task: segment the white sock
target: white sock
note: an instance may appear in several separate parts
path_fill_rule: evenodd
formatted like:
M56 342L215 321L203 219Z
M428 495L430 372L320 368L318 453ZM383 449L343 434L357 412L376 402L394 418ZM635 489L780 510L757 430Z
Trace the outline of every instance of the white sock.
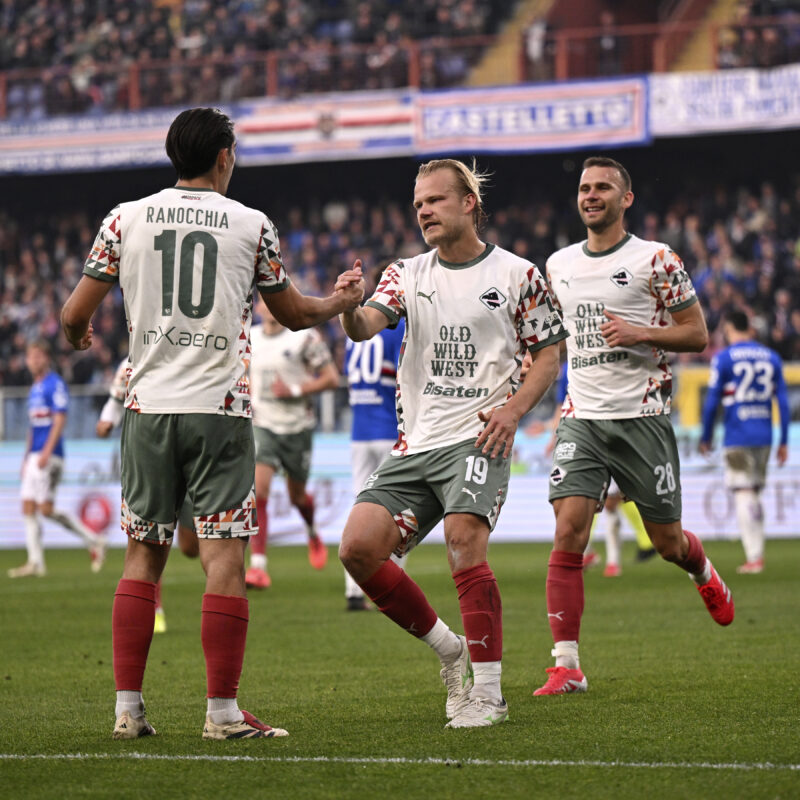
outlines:
M699 573L695 574L689 574L690 578L699 586L703 586L711 580L712 574L711 569L712 569L710 560L706 557L706 558L703 570Z
M24 514L24 522L27 553L28 553L27 562L39 567L44 567L44 558L41 540L41 525L37 516L34 512L34 514Z
M217 725L225 725L241 721L245 718L238 707L237 698L212 698L207 698L207 713L212 722Z
M487 699L499 704L502 700L501 681L501 661L495 661L493 662L473 662L474 683L473 688L470 696L477 699Z
M260 569L266 572L267 564L267 557L265 554L261 554L251 553L250 558L250 567L256 569Z
M734 496L737 520L747 563L763 559L764 547L764 530L763 509L758 492L752 489L736 490Z
M408 553L401 556L397 555L393 553L390 557L392 561L394 561L401 569L405 569L405 565L408 558Z
M564 667L568 669L580 669L580 664L578 650L578 641L564 640L555 643L554 647L550 654L556 659L556 667Z
M449 628L441 619L438 618L432 629L426 634L420 638L430 646L436 653L443 664L452 663L461 653L462 643L458 636L453 632Z
M345 579L345 597L349 599L352 598L363 598L364 594L362 589L349 573L345 569L344 573Z
M98 537L75 518L67 513L54 510L49 518L80 537L88 547L96 544Z
M621 522L619 510L611 512L607 511L606 546L606 565L612 565L619 566L620 562L620 536Z
M128 711L132 717L137 718L144 716L144 705L141 691L116 691L116 699L115 714L117 718L124 712Z

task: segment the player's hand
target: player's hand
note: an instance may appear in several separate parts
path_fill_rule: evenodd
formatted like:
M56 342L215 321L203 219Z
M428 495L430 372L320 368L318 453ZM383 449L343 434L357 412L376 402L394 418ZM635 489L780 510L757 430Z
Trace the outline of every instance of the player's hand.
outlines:
M501 454L503 458L508 458L511 453L519 419L509 408L505 405L491 409L486 412L482 411L478 412L479 419L487 425L476 439L475 447L482 448L482 453L493 459Z
M705 456L709 455L711 451L711 447L709 442L705 442L701 441L698 446L698 449L701 454Z
M554 431L545 447L544 454L546 457L550 457L554 451L557 439L557 435Z
M363 299L365 291L365 283L362 271L362 262L357 259L354 263L353 268L342 273L338 276L335 285L334 290L336 294L341 294L347 302L347 306L346 311L353 311L360 305Z
M50 456L42 451L37 459L37 466L41 469L45 469L49 461Z
M102 438L107 438L110 434L113 428L113 424L111 422L102 420L98 420L96 424L96 433L97 437Z
M788 446L783 444L778 446L777 451L777 460L779 467L784 466L788 459Z
M290 386L283 381L280 377L276 377L273 381L270 387L271 391L276 398L285 399L293 396Z
M89 349L91 347L93 335L93 325L90 323L86 332L83 337L77 341L70 341L74 349L80 351Z
M520 381L523 381L528 373L533 363L533 359L530 352L526 352L522 362L520 374Z
M608 321L600 324L600 331L609 347L628 347L638 344L643 340L642 329L629 323L606 309L604 314Z

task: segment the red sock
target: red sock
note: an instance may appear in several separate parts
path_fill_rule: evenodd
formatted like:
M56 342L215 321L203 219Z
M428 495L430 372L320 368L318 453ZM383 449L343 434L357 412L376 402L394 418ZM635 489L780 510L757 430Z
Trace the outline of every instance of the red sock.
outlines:
M203 595L202 608L201 640L206 662L207 678L207 697L236 698L243 662L249 616L247 598L207 593Z
M266 549L268 525L267 499L256 499L256 508L258 527L258 533L250 538L251 553L262 555L266 554Z
M313 496L308 493L307 492L302 504L297 505L297 509L308 526L313 527L314 521L315 506Z
M457 588L463 624L471 659L475 662L500 661L502 657L502 608L499 590L495 577L487 562L462 570L452 574Z
M114 677L117 691L141 691L149 649L152 640L155 615L156 583L126 579L121 579L115 593L112 611L112 640Z
M581 619L584 607L583 562L583 554L554 550L550 554L546 584L546 593L548 618L554 642L563 641L578 641Z
M161 578L156 584L155 595L155 605L156 609L162 608L161 597Z
M702 573L705 565L706 557L702 543L696 535L687 530L682 530L689 542L689 549L686 558L682 561L677 565L692 575Z
M418 585L393 561L387 560L370 578L360 584L362 589L385 615L414 636L421 637L430 632L438 617Z

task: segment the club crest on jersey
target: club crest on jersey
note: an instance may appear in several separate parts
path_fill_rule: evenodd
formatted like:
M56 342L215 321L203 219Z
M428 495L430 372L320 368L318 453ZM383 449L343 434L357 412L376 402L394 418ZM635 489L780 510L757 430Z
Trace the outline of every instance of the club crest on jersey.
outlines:
M483 293L479 298L484 305L491 310L495 310L503 306L507 302L507 298L496 288L492 287L492 288Z
M567 474L567 470L559 466L554 467L549 476L550 483L557 486L563 481Z
M609 279L617 286L621 288L627 287L633 279L633 277L627 269L621 268L614 273Z

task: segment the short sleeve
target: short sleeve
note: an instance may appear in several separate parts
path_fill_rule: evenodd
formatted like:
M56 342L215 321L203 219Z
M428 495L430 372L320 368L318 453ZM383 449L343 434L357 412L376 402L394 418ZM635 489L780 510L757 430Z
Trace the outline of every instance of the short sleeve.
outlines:
M680 257L668 248L664 247L656 252L651 262L652 266L651 284L653 292L657 297L662 305L671 313L682 310L690 306L697 301L696 293L690 277Z
M396 325L400 318L406 315L405 291L403 287L403 261L396 261L387 267L384 271L374 293L366 305L378 309L388 317L392 325Z
M319 332L313 329L309 329L303 345L302 356L303 362L311 371L317 371L333 360L330 350L325 342Z
M537 350L566 338L568 334L560 312L555 306L547 283L535 265L530 265L521 284L516 316L520 337L529 350Z
M90 253L84 265L83 274L109 282L119 282L119 267L121 252L120 208L119 204L107 214L102 223Z
M66 413L69 406L69 395L67 387L64 381L59 376L53 381L51 400L51 408L54 413Z
M259 291L268 293L281 291L287 288L290 282L283 263L280 248L279 238L276 228L268 218L264 216L259 237L255 259L255 276L256 286Z

